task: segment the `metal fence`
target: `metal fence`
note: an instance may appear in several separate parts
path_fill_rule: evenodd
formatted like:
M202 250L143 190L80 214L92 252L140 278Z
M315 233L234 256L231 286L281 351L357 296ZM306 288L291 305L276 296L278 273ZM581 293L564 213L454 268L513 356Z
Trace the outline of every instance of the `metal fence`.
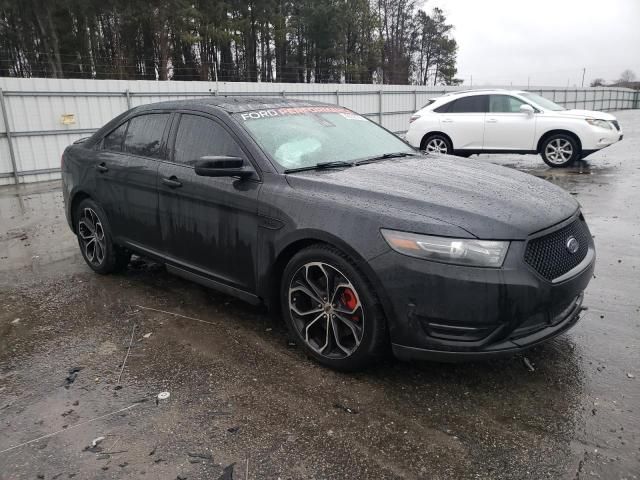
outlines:
M407 131L409 115L426 103L428 99L461 88L379 85L251 83L172 82L103 80L77 80L0 78L0 185L12 183L27 183L59 178L59 159L64 148L77 139L89 135L109 120L127 109L146 103L169 100L204 97L214 95L250 95L273 96L320 101L342 105L374 120L392 131L399 133ZM640 108L638 91L621 88L529 88L530 91L538 93L568 108L596 110L614 110Z

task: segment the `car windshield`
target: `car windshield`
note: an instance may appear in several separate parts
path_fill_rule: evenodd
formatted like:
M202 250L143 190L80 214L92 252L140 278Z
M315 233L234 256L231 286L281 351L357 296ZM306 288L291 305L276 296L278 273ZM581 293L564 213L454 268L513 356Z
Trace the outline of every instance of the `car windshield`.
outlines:
M239 113L235 116L250 133L262 148L284 169L297 169L311 167L328 162L348 162L395 153L414 153L413 149L397 137L367 119L344 108L336 106L305 106L301 107L283 107Z
M553 111L557 111L566 110L565 108L542 96L537 94L527 92L525 93L521 93L520 95L528 100L529 100L544 109Z

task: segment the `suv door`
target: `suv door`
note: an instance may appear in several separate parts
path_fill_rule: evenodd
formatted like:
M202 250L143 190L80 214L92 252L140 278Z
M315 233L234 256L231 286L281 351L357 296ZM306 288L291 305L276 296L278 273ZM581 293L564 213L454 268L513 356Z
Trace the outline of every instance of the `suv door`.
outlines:
M500 94L490 95L489 106L489 112L486 116L484 150L533 150L536 124L536 115L521 112L520 107L527 103L510 95Z
M440 122L442 131L450 137L453 145L453 150L480 150L483 146L485 122L485 115L488 105L488 95L472 95L463 97L457 99L435 110L441 114Z
M101 150L96 168L98 198L106 212L114 235L119 241L127 241L150 247L158 246L159 237L159 223L157 219L157 177L158 159L164 158L165 152L164 138L168 123L170 113L148 113L131 118L104 137L99 146Z
M194 163L203 156L240 156L249 164L248 154L241 147L234 135L219 121L211 117L195 113L182 113L172 129L173 144L168 161L161 162L158 173L159 183L159 214L162 239L166 254L181 268L247 292L255 292L255 268L258 230L257 203L258 192L261 184L257 175L243 179L232 177L207 177L195 175Z

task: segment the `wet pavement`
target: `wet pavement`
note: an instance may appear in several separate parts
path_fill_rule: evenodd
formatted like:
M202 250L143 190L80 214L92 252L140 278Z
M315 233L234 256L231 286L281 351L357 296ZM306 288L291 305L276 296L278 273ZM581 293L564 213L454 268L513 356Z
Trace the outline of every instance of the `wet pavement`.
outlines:
M57 182L0 188L0 479L133 478L187 479L248 478L422 478L427 479L496 478L638 479L640 471L640 110L618 113L626 139L567 170L550 169L536 156L481 156L480 160L520 169L562 186L580 201L595 239L598 256L595 277L586 291L584 318L568 333L521 356L487 362L458 364L406 363L390 360L371 370L355 374L337 373L319 366L288 344L283 323L246 304L167 274L161 266L135 259L125 274L98 276L86 267L62 213L62 196ZM157 393L169 391L170 398L157 401Z

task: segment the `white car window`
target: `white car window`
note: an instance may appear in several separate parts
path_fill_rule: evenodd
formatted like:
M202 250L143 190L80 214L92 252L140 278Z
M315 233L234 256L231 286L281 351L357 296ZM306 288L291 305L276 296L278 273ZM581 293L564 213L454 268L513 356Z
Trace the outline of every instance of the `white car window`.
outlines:
M521 106L526 103L514 97L507 95L490 95L490 106L489 111L493 113L519 113Z

